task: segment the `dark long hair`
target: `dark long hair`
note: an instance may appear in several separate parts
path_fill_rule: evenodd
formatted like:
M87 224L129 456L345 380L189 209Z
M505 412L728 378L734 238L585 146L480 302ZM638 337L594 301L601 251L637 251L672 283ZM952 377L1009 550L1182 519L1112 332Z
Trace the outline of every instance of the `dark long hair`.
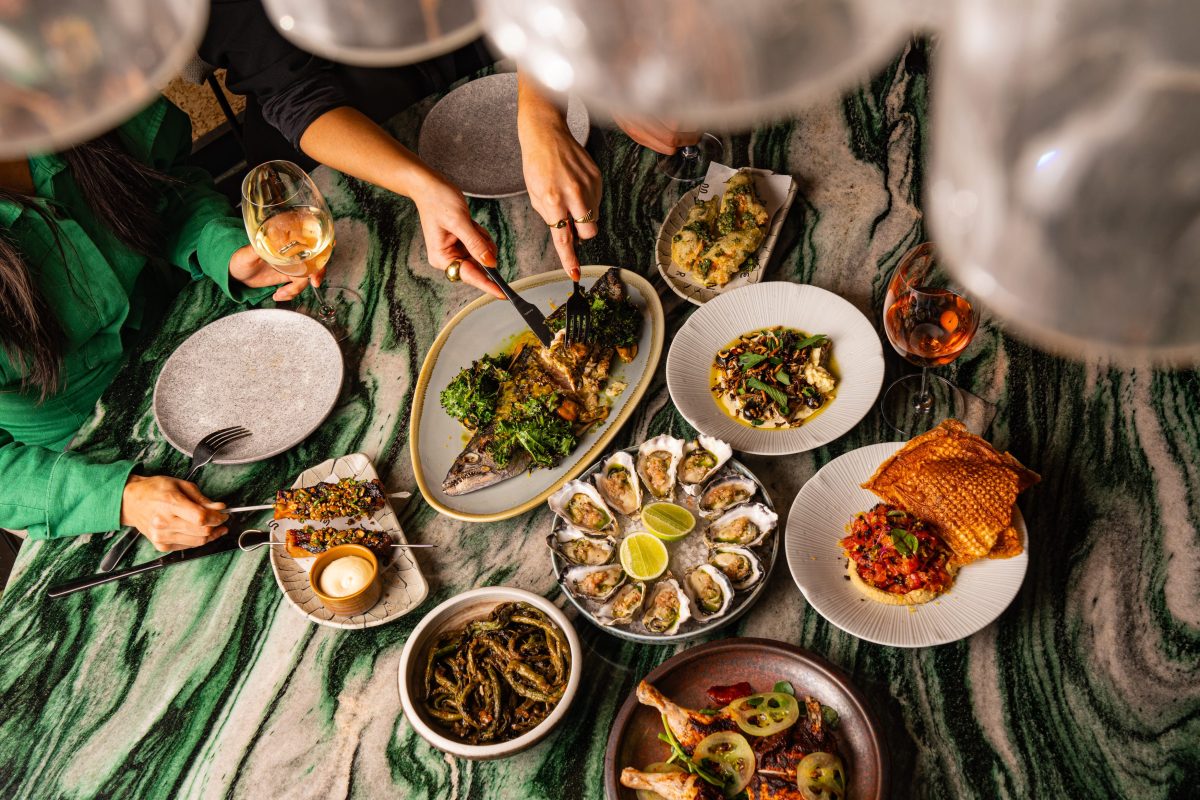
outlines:
M157 254L162 241L157 212L158 201L164 191L173 187L178 181L130 155L115 131L61 153L84 199L100 223L110 230L122 244L147 257ZM24 366L20 389L36 389L43 401L59 387L65 338L61 324L40 290L29 265L10 234L0 230L0 347L18 371ZM41 215L55 234L57 248L70 273L72 268L52 217L25 195L0 189L0 199L22 205L26 210Z

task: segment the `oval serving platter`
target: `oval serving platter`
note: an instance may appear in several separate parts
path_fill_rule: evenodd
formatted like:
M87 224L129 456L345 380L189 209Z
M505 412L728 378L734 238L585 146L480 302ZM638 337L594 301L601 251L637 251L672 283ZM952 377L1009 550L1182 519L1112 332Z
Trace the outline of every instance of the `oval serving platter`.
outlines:
M834 732L849 775L846 797L856 800L879 800L887 795L889 760L883 731L863 693L853 684L849 675L820 656L785 642L758 638L728 638L693 647L676 654L644 677L670 700L689 708L702 709L711 702L705 693L708 687L747 681L758 691L767 691L776 681L790 681L798 696L809 694L839 714ZM605 797L609 800L635 800L636 793L620 784L620 772L627 766L642 768L648 763L666 760L671 751L656 737L663 731L660 712L638 702L635 688L624 701L610 730L604 760Z
M554 469L537 469L465 495L451 496L442 491L441 482L467 441L466 429L442 409L438 396L462 369L528 329L510 303L487 296L477 299L452 318L435 339L422 365L414 394L410 427L410 448L416 483L426 501L439 512L464 521L485 522L505 520L536 507L566 481L575 477L595 461L631 414L650 383L662 351L664 324L662 306L652 285L638 274L622 269L619 275L629 291L629 299L646 314L635 360L613 367L613 378L627 385L613 401L608 419L588 432L570 455ZM547 313L566 302L573 284L561 269L511 282L512 288ZM581 286L588 289L610 266L590 265L582 267Z
M595 614L601 603L593 603L575 596L564 584L564 573L573 565L552 549L550 555L555 578L562 588L562 592L587 620L605 632L620 638L646 644L673 644L707 635L736 621L751 608L767 585L779 551L782 530L777 525L766 542L750 548L762 561L763 576L754 586L734 593L733 605L726 614L702 624L694 618L682 624L680 632L669 635L647 633L638 620L626 626L602 624ZM669 554L669 570L681 583L686 568L702 563L707 550L702 539L708 523L697 513L696 499L677 486L671 501L688 509L697 521L696 528L681 541L665 543ZM757 485L758 491L749 502L760 503L773 511L775 507L763 483L743 464L732 457L719 472L718 477L733 472L747 477ZM621 539L628 533L644 529L641 521L618 513L621 524ZM593 483L593 477L603 464L605 459L600 459L580 476L581 480ZM555 534L567 525L562 518L555 514L551 533ZM647 582L647 595L658 580L666 577L665 573L660 578ZM637 459L637 447L629 447L624 450Z

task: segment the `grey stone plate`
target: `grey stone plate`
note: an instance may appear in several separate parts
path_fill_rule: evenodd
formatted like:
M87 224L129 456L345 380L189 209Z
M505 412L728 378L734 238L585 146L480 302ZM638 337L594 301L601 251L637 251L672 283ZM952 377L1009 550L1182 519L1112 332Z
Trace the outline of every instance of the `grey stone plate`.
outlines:
M260 309L236 313L209 324L186 339L166 361L156 382L153 400L154 417L167 442L189 456L202 437L222 428L241 424L253 434L225 448L212 463L237 464L259 461L290 449L311 434L332 411L343 380L343 356L333 336L317 320L283 309Z
M442 98L427 115L420 130L418 152L422 160L445 175L468 196L482 198L501 198L526 193L517 128L517 77L512 72L487 76L462 85ZM571 97L567 108L567 124L574 138L582 145L588 140L589 116L581 101Z

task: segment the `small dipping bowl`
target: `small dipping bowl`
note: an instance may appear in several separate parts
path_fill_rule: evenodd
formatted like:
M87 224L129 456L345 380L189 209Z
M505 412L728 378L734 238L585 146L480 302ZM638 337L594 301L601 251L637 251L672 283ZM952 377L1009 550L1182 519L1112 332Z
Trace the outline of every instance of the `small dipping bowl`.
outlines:
M314 594L328 610L343 616L351 616L364 613L379 601L382 589L380 578L378 561L374 553L366 547L358 544L345 544L335 546L316 556L309 573L309 581ZM327 567L337 560L349 556L358 556L367 561L371 567L370 579L359 590L344 596L336 597L325 594L320 588L321 577Z
M546 737L563 719L577 692L582 668L583 652L576 632L564 613L553 603L539 595L513 587L496 586L473 589L452 597L431 610L416 626L404 646L399 665L399 688L403 713L418 734L440 751L465 759L488 760L508 757L527 749ZM562 632L568 644L571 661L566 688L563 696L548 716L541 723L517 737L503 742L475 745L459 741L424 709L424 671L432 644L442 632L463 627L468 623L488 616L498 604L515 601L526 603L542 611Z

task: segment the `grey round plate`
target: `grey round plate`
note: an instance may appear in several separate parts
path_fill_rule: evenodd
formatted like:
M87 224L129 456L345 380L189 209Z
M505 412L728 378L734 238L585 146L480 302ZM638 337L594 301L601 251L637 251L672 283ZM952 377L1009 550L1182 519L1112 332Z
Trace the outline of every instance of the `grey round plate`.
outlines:
M777 526L765 542L751 548L761 559L763 578L749 589L736 591L731 609L724 616L701 623L693 617L682 625L680 631L671 635L659 635L646 632L637 621L627 626L603 625L595 615L600 604L576 597L565 585L565 572L573 565L555 551L550 549L552 569L565 597L579 610L582 616L607 633L627 640L649 644L673 644L707 635L736 621L753 606L768 582L777 557L782 531ZM699 541L708 523L696 513L696 499L677 487L671 501L687 508L697 518L697 526L684 540L667 544L670 571L681 581L685 569L698 563L696 554L704 549ZM720 472L734 472L749 478L757 484L759 490L751 502L761 503L773 511L775 507L763 483L743 463L731 457ZM618 512L622 534L644 529L640 519L635 520ZM591 484L594 476L609 456L611 451L578 476L578 480ZM556 533L567 524L555 514L550 533ZM638 447L625 448L636 460ZM660 579L646 582L648 591Z
M238 464L258 461L288 450L309 436L331 412L340 391L344 370L342 354L333 336L316 320L282 308L243 311L220 319L192 334L167 359L154 386L153 409L156 422L170 445L189 455L205 435L223 428L241 424L253 434L228 446L212 463Z
M517 128L517 77L513 72L487 76L462 85L442 98L426 116L419 134L418 151L422 160L445 175L469 197L500 198L526 193ZM581 101L571 96L568 105L566 121L573 137L582 145L588 140L589 116Z

